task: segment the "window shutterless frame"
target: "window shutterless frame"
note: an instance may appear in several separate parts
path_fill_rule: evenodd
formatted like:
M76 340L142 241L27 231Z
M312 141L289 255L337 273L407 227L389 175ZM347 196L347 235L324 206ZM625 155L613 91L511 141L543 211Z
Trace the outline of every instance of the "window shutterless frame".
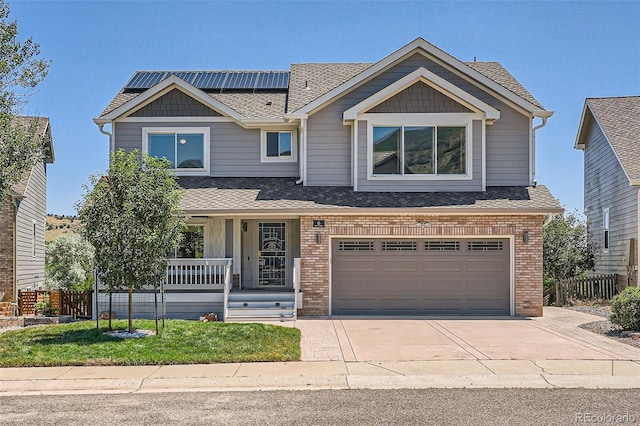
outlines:
M367 180L471 180L473 175L472 164L473 140L472 124L474 120L481 120L481 115L474 113L455 113L429 114L362 114L359 118L367 120ZM379 159L374 152L374 132L375 128L394 128L399 129L400 138L399 145L400 158L404 155L407 143L404 133L406 129L412 130L423 129L435 129L434 133L433 148L434 153L432 162L435 170L431 173L407 173L404 157L399 159L401 163L399 173L376 173L376 163ZM437 150L438 128L464 128L464 173L437 173ZM378 157L382 157L378 152Z
M293 129L263 129L261 132L261 162L297 162L297 132Z
M172 164L177 175L194 175L198 176L209 175L210 169L210 127L143 127L142 132L142 147L144 152L150 155L155 153L168 159Z

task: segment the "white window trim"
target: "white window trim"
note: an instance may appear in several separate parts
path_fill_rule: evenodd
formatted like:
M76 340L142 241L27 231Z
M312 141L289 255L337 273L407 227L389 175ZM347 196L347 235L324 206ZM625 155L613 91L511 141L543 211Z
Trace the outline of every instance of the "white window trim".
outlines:
M204 159L203 168L185 169L171 169L179 176L208 176L210 173L210 127L142 127L142 145L144 153L148 154L148 138L149 134L172 133L184 133L203 134L203 153Z
M473 180L472 162L473 142L473 133L472 128L473 120L482 120L481 116L476 113L461 113L431 114L414 113L410 114L362 114L358 117L368 121L367 142L367 180L410 181L417 181L424 180L438 181ZM373 170L373 127L387 127L396 126L422 126L445 127L466 127L466 161L465 174L399 175L374 175Z
M261 140L260 144L261 150L261 163L286 163L297 162L297 132L293 129L261 129ZM275 157L267 157L267 134L272 132L282 133L286 132L291 134L291 156Z
M610 208L603 208L602 215L603 221L602 219L603 227L603 253L609 253L611 245L610 219ZM606 241L606 246L605 244Z

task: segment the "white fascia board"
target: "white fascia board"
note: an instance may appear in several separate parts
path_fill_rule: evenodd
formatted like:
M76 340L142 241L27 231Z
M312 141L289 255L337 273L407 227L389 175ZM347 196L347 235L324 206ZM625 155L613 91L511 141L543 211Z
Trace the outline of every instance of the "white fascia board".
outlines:
M583 140L585 130L584 127L586 123L587 111L592 115L593 115L588 105L588 100L585 100L578 128L578 130L574 144L574 149L585 150L585 144Z
M357 115L370 109L390 98L403 90L420 81L428 85L443 94L451 98L476 112L483 112L486 120L496 120L500 118L500 111L494 108L424 68L421 67L354 106L343 113L343 120L352 120L356 119Z
M473 69L454 57L421 38L415 40L389 55L357 75L296 111L294 113L308 114L326 103L348 91L353 89L393 64L414 53L427 53L443 63L454 69L470 82L482 84L495 93L507 99L527 111L537 111L541 109Z
M173 74L164 80L110 112L93 121L99 124L96 120L105 120L110 121L119 117L132 110L136 110L144 106L175 88L179 88L188 95L215 110L234 119L239 122L242 121L242 116L232 109L207 94L203 91L186 82Z

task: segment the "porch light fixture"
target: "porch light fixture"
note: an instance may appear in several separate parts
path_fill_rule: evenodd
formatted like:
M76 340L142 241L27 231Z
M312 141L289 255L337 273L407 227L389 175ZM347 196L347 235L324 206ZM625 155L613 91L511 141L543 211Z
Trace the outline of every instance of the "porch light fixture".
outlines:
M523 237L523 242L526 244L528 244L529 240L529 233L528 231L524 231L523 234L522 239Z
M321 234L320 232L316 232L316 243L319 244L321 243Z
M186 144L186 139L183 138L179 140L179 143L183 145Z

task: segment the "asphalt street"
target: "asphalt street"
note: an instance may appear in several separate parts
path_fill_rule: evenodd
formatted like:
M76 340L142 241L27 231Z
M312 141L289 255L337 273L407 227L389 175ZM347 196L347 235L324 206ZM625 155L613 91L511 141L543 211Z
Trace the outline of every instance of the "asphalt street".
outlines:
M88 425L207 425L218 424L241 425L374 425L378 424L427 425L538 425L601 424L640 424L640 389L622 390L600 389L441 389L409 390L398 390L255 391L245 392L206 392L10 396L0 398L0 425Z

